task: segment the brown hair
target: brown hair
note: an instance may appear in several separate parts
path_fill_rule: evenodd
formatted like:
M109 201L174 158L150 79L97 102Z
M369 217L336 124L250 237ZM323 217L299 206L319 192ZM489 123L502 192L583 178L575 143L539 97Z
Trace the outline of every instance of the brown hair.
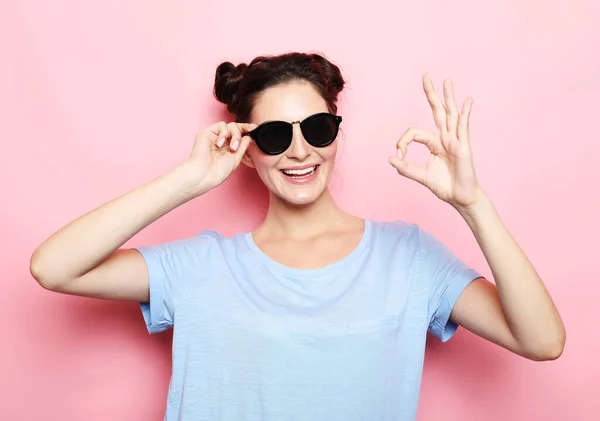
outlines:
M337 114L337 98L344 86L345 82L338 67L322 55L293 52L274 56L261 56L252 60L249 65L242 63L236 66L230 62L223 62L217 68L215 77L214 92L216 99L227 105L227 110L235 116L237 122L248 122L255 102L258 95L267 88L277 85L297 81L307 81L313 85L326 102L330 113Z

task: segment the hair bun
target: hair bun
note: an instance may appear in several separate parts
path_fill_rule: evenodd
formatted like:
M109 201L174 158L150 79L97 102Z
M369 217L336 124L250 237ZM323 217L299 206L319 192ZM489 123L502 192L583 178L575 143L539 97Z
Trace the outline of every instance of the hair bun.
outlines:
M312 54L310 56L315 63L319 66L324 85L325 91L337 99L338 94L343 90L345 83L340 71L339 67L330 61L322 54Z
M216 71L214 89L214 94L217 100L227 105L228 111L232 112L231 106L234 101L245 71L248 67L248 64L242 63L236 66L232 63L227 61L222 63L217 67Z

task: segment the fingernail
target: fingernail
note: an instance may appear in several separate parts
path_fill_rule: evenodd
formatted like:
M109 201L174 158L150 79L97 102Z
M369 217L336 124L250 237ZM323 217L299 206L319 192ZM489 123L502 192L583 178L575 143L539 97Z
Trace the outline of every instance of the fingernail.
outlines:
M221 137L223 138L220 138L217 144L218 147L222 147L225 141L225 138Z
M231 146L233 151L236 151L237 150L239 145L239 141L236 139L232 144Z
M403 159L402 154L402 152L399 148L397 151L397 155L399 159Z

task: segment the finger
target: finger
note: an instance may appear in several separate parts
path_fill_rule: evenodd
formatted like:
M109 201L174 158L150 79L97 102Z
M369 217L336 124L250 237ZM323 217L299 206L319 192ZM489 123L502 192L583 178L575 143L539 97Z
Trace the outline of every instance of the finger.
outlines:
M440 99L436 93L433 84L429 75L429 73L425 73L423 77L423 87L427 98L432 110L434 119L436 126L441 133L447 130L446 119L446 111L444 106Z
M257 124L249 123L236 123L239 129L243 134L248 133L258 127L258 125Z
M220 122L215 123L210 126L206 129L209 132L213 135L214 135L213 139L211 139L215 145L218 145L221 138L222 137L226 137L227 133L227 126L225 122L224 121L220 121Z
M237 151L235 151L234 155L236 163L236 166L239 165L244 155L248 149L252 141L251 137L246 135L247 136L243 136L241 140L238 148Z
M389 162L397 171L401 175L408 178L423 184L425 183L425 177L426 173L425 168L412 164L406 161L400 159L394 156L389 156Z
M216 144L219 148L223 146L228 139L230 135L227 124L225 122L221 121L221 122L217 123L218 129L217 135L217 139L218 139Z
M431 152L435 154L441 153L443 149L442 149L439 137L437 134L424 130L416 128L409 128L401 137L397 143L397 148L401 154L401 158L406 155L408 143L409 144L414 141L426 145Z
M251 123L233 123L237 131L235 138L232 134L232 139L230 143L232 151L234 151L239 147L241 138L243 135L248 133L258 127L258 125ZM250 143L254 140L250 137ZM230 130L234 133L233 129ZM239 138L237 135L239 133Z
M221 125L226 123L224 121L220 121L209 126L207 129L209 131L215 135L217 135L219 134Z
M446 124L448 132L456 136L457 136L458 110L454 95L453 86L451 79L447 78L444 82L444 93L446 108Z
M240 141L241 141L242 135L240 128L239 128L237 123L229 123L228 125L228 129L231 135L231 139L229 145L230 149L235 152L238 149Z
M458 123L457 134L460 141L465 143L468 147L470 142L469 133L469 124L470 116L472 108L473 101L472 97L469 97L464 101L461 113Z

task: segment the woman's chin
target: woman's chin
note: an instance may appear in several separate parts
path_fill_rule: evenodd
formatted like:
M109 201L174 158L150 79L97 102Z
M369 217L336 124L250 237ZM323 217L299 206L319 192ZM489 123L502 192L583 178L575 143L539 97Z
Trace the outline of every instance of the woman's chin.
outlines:
M272 179L272 186L271 193L275 195L280 200L290 205L299 207L309 205L318 200L326 189L327 183L326 174L322 173L310 180L300 182L295 180L290 180L286 177L278 174L276 179Z
M283 191L278 195L281 200L292 206L300 207L309 205L313 203L319 199L323 192L323 189L319 189L315 188L317 186L311 186L312 188L294 189Z

